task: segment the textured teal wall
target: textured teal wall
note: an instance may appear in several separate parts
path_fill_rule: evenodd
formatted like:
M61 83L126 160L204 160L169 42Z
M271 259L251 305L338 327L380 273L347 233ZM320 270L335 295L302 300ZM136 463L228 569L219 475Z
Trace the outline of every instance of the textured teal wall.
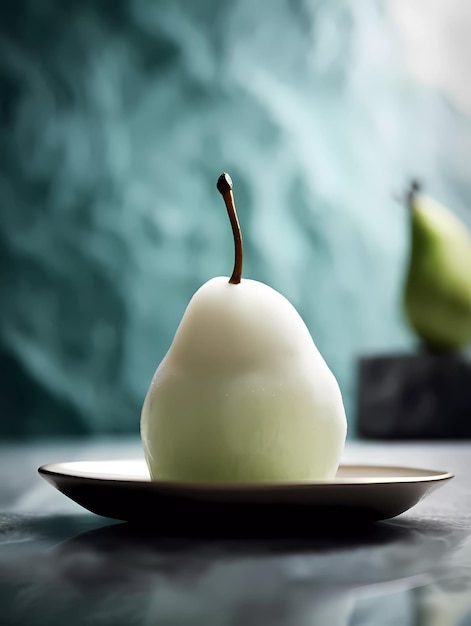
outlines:
M245 276L265 281L288 297L302 314L318 346L338 378L354 433L356 358L364 353L410 349L414 342L401 317L400 290L409 243L406 211L394 198L414 175L426 181L430 190L465 215L470 180L462 159L469 155L470 119L441 93L415 77L394 3L372 0L299 1L167 2L144 0L104 2L53 0L46 2L8 0L0 4L0 358L3 376L1 434L14 436L74 432L137 432L141 404L154 369L167 349L190 296L209 277L230 274L233 254L230 228L215 182L222 169L231 172L245 241Z

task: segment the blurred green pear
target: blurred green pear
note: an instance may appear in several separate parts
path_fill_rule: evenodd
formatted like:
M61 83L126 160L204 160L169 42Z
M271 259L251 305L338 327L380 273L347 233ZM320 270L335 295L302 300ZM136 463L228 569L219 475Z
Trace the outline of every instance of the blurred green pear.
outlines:
M471 235L463 223L445 207L433 199L422 194L418 184L414 182L408 195L408 202L411 215L411 252L404 297L405 310L411 325L429 350L435 352L449 352L459 350L471 341Z

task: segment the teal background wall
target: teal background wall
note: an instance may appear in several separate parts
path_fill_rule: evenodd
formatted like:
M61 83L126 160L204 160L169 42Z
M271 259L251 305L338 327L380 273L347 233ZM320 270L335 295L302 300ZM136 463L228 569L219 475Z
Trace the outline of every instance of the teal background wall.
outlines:
M2 373L0 436L137 432L141 405L154 370L166 351L190 297L211 276L231 274L233 253L230 228L215 182L221 170L231 172L245 244L245 276L266 282L288 297L302 314L321 352L339 380L354 434L357 359L361 354L413 350L415 341L401 316L401 288L409 246L407 213L397 198L414 176L469 222L471 128L463 63L454 63L453 41L461 61L469 60L458 29L466 3L455 0L451 5L452 27L422 1L338 0L325 1L135 1L9 0L0 4L0 365ZM456 69L451 77L432 63L439 47L441 61Z

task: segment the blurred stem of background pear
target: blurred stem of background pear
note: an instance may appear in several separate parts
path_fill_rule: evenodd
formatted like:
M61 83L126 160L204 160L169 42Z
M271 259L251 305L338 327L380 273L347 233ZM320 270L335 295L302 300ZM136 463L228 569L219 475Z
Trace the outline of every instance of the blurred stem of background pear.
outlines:
M163 3L144 0L105 2L6 0L0 6L0 365L3 374L1 437L138 432L140 407L154 369L168 348L190 295L211 276L227 274L231 236L213 188L215 176L224 168L237 178L239 217L245 233L244 275L270 284L289 299L300 312L341 387L349 417L349 434L355 434L356 365L359 354L414 351L416 340L402 314L402 289L408 261L410 216L393 198L413 175L427 183L427 192L452 208L469 225L471 134L471 101L466 59L471 6L464 0L442 3L396 0L276 2L262 15L253 0Z

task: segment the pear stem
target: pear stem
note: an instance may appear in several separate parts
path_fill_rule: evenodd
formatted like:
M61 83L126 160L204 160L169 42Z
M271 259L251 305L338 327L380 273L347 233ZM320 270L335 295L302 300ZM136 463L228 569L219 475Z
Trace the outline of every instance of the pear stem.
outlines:
M411 183L406 195L407 204L409 209L412 211L413 209L413 204L415 197L421 190L421 185L417 180L413 180Z
M236 209L232 190L233 186L231 177L226 173L222 173L217 182L217 188L223 197L231 224L233 234L235 251L235 256L233 272L229 280L230 284L238 284L241 282L243 262L243 245L241 231Z

